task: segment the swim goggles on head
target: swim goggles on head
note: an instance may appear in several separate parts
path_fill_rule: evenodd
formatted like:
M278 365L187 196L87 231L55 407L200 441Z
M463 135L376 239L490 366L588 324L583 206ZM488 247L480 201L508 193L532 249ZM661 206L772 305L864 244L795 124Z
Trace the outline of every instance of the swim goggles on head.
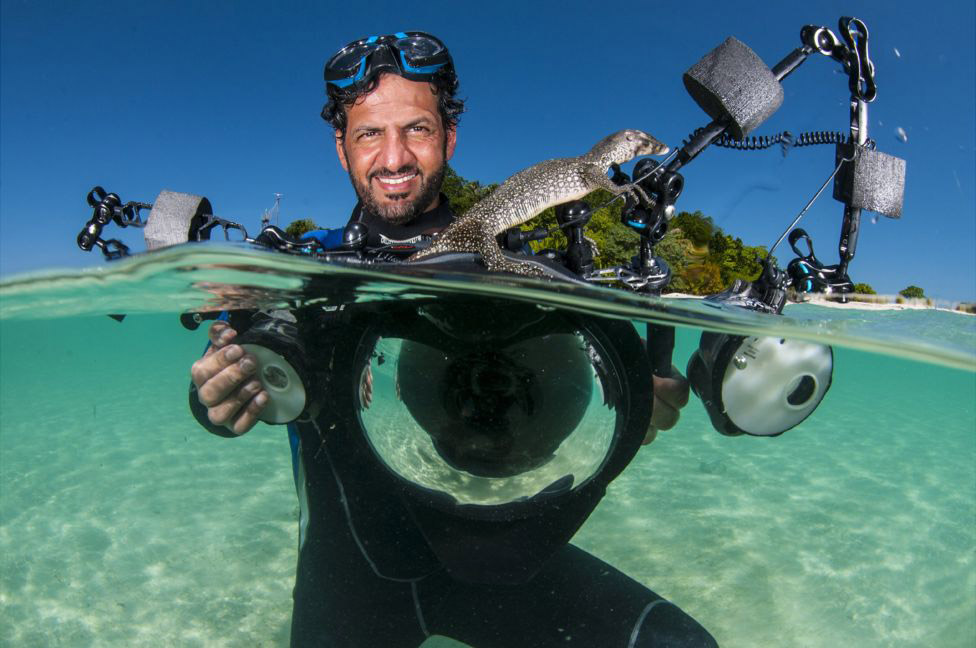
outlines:
M380 70L388 70L410 80L419 81L429 80L435 73L446 65L452 65L452 59L445 45L437 38L424 32L410 31L381 36L375 36L357 40L339 50L326 64L324 72L325 82L340 88L345 88L371 78Z

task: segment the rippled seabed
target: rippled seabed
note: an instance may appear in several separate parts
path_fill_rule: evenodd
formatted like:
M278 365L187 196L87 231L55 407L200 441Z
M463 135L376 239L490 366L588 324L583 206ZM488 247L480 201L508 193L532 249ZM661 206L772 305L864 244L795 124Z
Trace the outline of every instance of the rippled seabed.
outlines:
M236 442L213 437L197 427L185 408L189 365L203 348L206 333L184 331L175 314L183 309L234 305L253 298L282 303L302 295L310 275L350 284L361 279L359 271L326 271L295 259L199 246L83 273L53 273L3 282L0 294L0 646L154 645L286 646L297 543L297 510L285 430L263 425ZM674 361L682 367L697 343L695 323L729 331L743 326L835 343L835 381L823 404L807 422L777 439L729 438L714 433L700 404L693 399L676 428L639 453L574 541L682 606L711 630L723 646L973 646L976 636L976 318L934 311L874 312L791 305L783 319L717 311L698 302L646 301L621 293L525 287L503 280L463 285L464 291L505 292L635 319L650 318L680 323ZM372 278L357 288L361 300L459 290L429 271L406 277ZM122 324L103 316L108 312L131 313ZM457 646L446 639L431 639L425 646Z

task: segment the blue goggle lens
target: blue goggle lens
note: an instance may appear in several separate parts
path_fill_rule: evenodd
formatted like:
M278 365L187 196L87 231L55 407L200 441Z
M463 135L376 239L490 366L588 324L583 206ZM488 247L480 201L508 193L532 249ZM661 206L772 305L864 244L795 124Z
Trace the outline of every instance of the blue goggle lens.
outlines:
M422 64L423 61L417 59L425 59L442 53L446 51L443 45L426 36L409 36L406 38L401 38L395 42L394 47L413 63Z
M361 63L363 59L375 50L379 46L375 43L358 42L340 50L327 64L326 68L327 72L334 74L343 72L354 73Z

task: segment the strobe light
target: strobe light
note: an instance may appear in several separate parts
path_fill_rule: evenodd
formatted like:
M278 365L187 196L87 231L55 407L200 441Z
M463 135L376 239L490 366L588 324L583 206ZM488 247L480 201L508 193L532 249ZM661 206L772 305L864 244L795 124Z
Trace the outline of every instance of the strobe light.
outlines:
M309 373L305 365L305 349L299 340L295 324L275 318L267 318L257 323L240 336L237 341L246 351L256 356L258 369L256 373L269 397L269 401L261 413L260 420L272 424L286 423L297 419L307 407L307 386L310 382Z
M750 337L704 332L698 348L690 357L687 374L693 390L703 403L714 427L724 435L777 436L801 423L816 409L829 389L832 378L833 359L831 347L804 341L773 337Z

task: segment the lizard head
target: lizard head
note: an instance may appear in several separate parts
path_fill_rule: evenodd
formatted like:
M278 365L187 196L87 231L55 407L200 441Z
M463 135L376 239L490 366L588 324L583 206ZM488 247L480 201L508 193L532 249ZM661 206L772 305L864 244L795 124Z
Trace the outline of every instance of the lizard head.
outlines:
M589 156L597 158L607 166L614 163L622 164L636 157L644 155L660 155L669 152L669 147L643 131L632 129L627 129L612 134L603 139L590 151Z

